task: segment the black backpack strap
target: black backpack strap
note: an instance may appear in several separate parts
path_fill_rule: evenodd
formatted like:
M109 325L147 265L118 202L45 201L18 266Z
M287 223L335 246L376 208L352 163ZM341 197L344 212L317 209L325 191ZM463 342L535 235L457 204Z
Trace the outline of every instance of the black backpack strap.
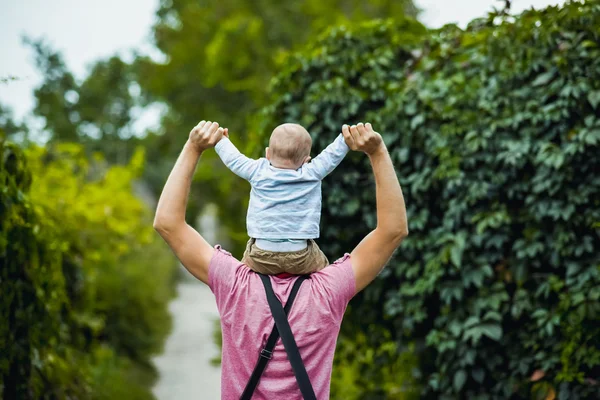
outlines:
M275 323L264 348L260 352L259 358L250 378L240 399L243 400L250 400L257 386L261 376L265 369L269 361L272 357L272 352L280 336ZM301 275L294 283L292 289L285 306L284 311L286 315L289 313L301 284L308 278L308 275Z
M300 354L285 312L281 304L274 293L271 282L269 277L264 275L259 275L265 288L267 300L274 318L276 326L281 338L302 394L305 400L316 400L315 394Z

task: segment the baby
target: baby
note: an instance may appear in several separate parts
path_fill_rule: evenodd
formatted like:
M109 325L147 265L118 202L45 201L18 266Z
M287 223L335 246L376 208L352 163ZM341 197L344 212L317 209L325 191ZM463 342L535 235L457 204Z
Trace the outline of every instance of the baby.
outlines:
M281 273L300 274L307 274L323 269L329 264L326 257L313 240L319 237L319 225L321 213L321 180L338 166L349 150L341 134L322 152L311 161L310 153L312 145L312 140L307 130L298 124L286 123L275 128L270 138L269 145L266 149L266 158L251 159L241 154L227 137L223 137L215 147L217 153L227 167L234 173L250 182L251 186L250 202L247 214L247 230L250 237L242 261L256 272L273 275Z

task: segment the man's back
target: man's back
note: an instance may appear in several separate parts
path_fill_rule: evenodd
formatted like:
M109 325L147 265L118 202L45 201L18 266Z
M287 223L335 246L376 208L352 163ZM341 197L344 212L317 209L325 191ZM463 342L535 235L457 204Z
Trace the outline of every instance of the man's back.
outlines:
M239 399L270 333L274 323L259 276L218 246L209 266L209 285L215 294L223 332L222 399ZM288 318L306 368L318 399L328 399L334 350L342 318L348 302L355 292L355 281L348 254L327 268L314 274L302 284ZM287 400L302 399L300 391L280 339L252 399L264 399L283 398ZM285 305L296 277L287 277L271 277L274 291L280 301Z

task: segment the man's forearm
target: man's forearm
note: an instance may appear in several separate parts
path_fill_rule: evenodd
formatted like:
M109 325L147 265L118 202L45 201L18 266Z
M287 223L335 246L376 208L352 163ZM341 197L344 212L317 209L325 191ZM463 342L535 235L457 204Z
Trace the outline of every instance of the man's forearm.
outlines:
M407 218L405 204L401 188L389 154L383 142L376 151L369 155L375 177L376 187L377 229L400 240L408 234Z
M170 174L160 197L158 204L154 222L154 227L158 229L169 229L178 224L185 223L185 214L191 183L201 152L197 149L188 141L179 156L173 169Z

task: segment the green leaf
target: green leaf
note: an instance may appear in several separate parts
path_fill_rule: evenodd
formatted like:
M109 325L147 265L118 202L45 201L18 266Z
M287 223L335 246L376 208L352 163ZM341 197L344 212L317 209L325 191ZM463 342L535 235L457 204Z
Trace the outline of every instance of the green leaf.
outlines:
M480 326L480 330L481 329L483 334L491 339L498 341L501 339L502 335L502 328L500 325L494 324L484 324Z
M464 231L454 236L454 243L450 251L450 257L451 261L456 267L460 267L462 262L462 258L465 246L465 242Z
M458 321L454 320L450 322L449 327L448 325L450 332L454 335L452 336L458 337L460 334L462 330L461 328L461 324Z
M588 94L588 100L594 109L598 108L598 106L600 103L600 90L596 91L593 91Z
M410 126L413 131L415 129L423 123L425 119L423 115L421 114L419 114L412 118Z
M347 215L352 215L356 213L359 209L360 207L360 203L358 199L354 198L347 202L344 206L346 214Z
M472 371L472 375L474 380L479 383L482 383L485 376L485 374L484 370L480 368L477 368Z
M480 326L476 326L469 329L465 332L463 337L465 341L466 341L470 340L472 344L477 344L480 340L483 333L483 331Z
M536 79L532 82L532 86L540 86L548 84L554 77L556 72L552 70L539 75L538 75Z
M465 371L461 369L462 370L459 370L455 373L453 383L454 389L458 392L462 389L466 381L467 376Z
M460 267L462 258L463 249L457 246L453 246L451 249L450 253L450 257L451 261L456 267Z
M581 47L587 48L591 48L598 47L596 43L593 41L589 40L585 40L581 42Z
M479 318L475 316L470 316L466 321L464 325L466 329L473 326L480 322L480 320Z
M500 314L501 313L499 313L495 311L489 311L484 315L483 320L494 320L500 322L502 318Z

